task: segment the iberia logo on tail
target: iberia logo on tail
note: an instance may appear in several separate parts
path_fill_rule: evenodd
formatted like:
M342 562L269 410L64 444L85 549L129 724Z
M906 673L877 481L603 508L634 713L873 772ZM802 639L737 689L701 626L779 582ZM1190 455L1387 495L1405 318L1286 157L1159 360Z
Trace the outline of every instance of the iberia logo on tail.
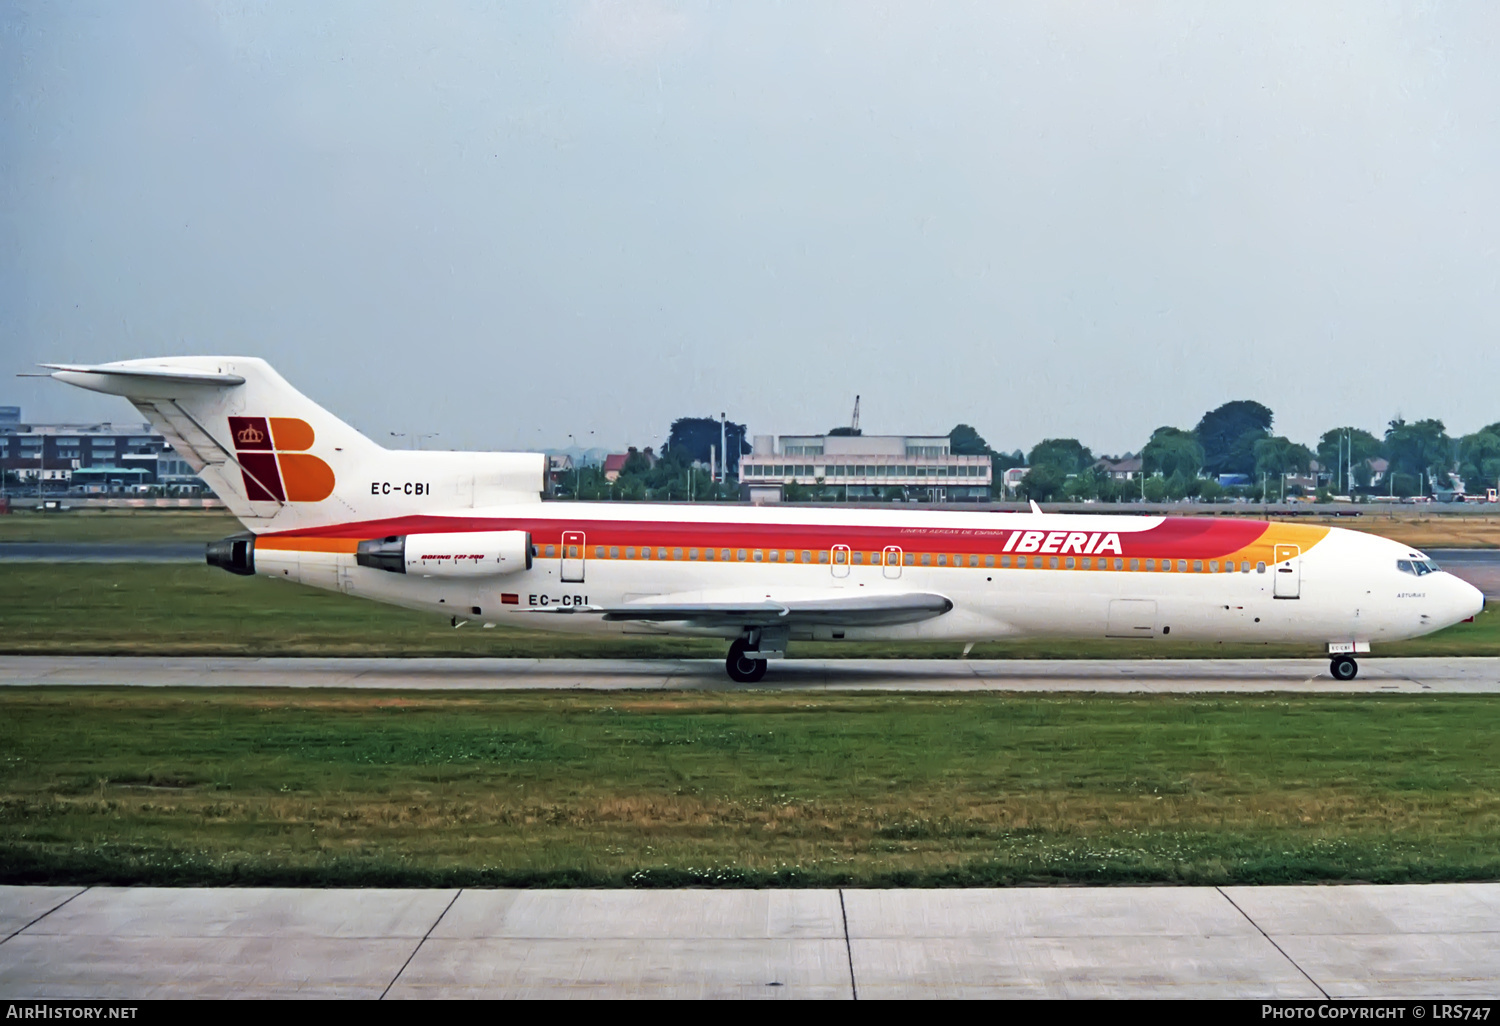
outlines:
M229 424L248 499L253 501L314 502L327 498L335 487L335 476L328 464L318 457L307 453L314 441L314 431L306 421L296 418L229 417Z

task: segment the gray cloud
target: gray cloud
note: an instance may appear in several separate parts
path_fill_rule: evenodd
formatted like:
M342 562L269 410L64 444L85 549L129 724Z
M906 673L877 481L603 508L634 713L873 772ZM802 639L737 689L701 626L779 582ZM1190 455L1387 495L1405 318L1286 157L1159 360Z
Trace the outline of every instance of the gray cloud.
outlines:
M0 372L41 361L233 350L267 357L302 389L369 432L436 430L453 446L533 447L592 430L608 444L658 442L672 416L725 410L760 433L821 429L843 422L858 391L869 430L943 431L962 419L1005 448L1070 434L1103 451L1137 447L1157 424L1191 426L1204 409L1238 396L1265 401L1295 438L1347 421L1379 430L1391 415L1439 416L1460 432L1500 418L1495 394L1500 166L1500 16L1493 6L1347 4L543 5L13 5L0 10L0 189ZM124 415L120 407L38 382L6 389L35 416Z

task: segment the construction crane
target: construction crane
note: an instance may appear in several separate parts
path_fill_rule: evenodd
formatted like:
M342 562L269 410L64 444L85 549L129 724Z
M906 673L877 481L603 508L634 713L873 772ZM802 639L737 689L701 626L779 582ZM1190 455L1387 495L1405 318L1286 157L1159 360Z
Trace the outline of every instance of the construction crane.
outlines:
M849 426L839 426L829 430L829 435L838 437L857 436L861 434L859 426L859 412L860 398L857 394Z

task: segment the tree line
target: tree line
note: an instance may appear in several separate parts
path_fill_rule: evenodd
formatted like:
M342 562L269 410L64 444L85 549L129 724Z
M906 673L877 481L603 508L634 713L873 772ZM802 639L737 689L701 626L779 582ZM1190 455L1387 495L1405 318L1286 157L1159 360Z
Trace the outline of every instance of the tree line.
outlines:
M1500 477L1500 421L1458 438L1450 437L1441 419L1391 420L1382 437L1352 425L1326 430L1314 448L1273 433L1273 411L1259 402L1238 399L1206 412L1192 430L1163 425L1154 431L1140 452L1143 475L1133 480L1115 480L1090 448L1075 438L1045 438L1028 451L997 452L970 424L957 424L948 435L953 454L989 456L997 498L1004 471L1017 467L1029 468L1017 488L1021 497L1042 501L1212 500L1229 497L1272 498L1300 493L1303 488L1285 485L1287 475L1309 474L1314 460L1328 477L1320 491L1338 494L1411 496L1453 486L1457 477L1470 492L1495 486ZM745 425L726 421L722 432L728 441L730 481L717 483L708 469L711 454L719 460L721 421L706 416L675 419L661 452L631 448L616 481L606 481L603 467L581 467L556 484L559 497L646 500L736 500L740 495L737 481L739 457L751 451ZM841 493L789 485L786 500L839 498ZM1385 475L1378 475L1373 460L1387 461ZM884 497L901 498L901 488L890 488Z
M970 425L957 425L949 436L955 452L991 455L997 484L1003 471L1020 465L1030 468L1018 487L1021 496L1037 500L1161 500L1193 498L1210 501L1223 497L1276 497L1302 493L1301 486L1286 487L1287 475L1309 475L1316 460L1324 493L1408 496L1454 486L1458 477L1469 491L1494 486L1500 477L1500 421L1457 439L1449 436L1441 419L1425 419L1410 423L1399 417L1389 422L1383 437L1350 425L1324 431L1315 449L1272 432L1273 414L1267 406L1251 400L1234 400L1206 413L1191 431L1172 426L1157 427L1140 452L1142 478L1117 481L1088 447L1074 438L1044 439L1027 453L995 453ZM1374 460L1386 460L1385 474L1378 473Z

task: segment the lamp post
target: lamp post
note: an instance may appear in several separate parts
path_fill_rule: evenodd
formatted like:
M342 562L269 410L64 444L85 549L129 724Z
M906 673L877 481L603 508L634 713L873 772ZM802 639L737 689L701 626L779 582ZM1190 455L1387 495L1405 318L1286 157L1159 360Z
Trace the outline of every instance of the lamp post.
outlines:
M580 457L575 467L576 471L575 500L581 500L581 481L582 461ZM577 440L573 433L567 435L571 444L570 448L579 448ZM590 429L589 436L593 436L594 432Z

